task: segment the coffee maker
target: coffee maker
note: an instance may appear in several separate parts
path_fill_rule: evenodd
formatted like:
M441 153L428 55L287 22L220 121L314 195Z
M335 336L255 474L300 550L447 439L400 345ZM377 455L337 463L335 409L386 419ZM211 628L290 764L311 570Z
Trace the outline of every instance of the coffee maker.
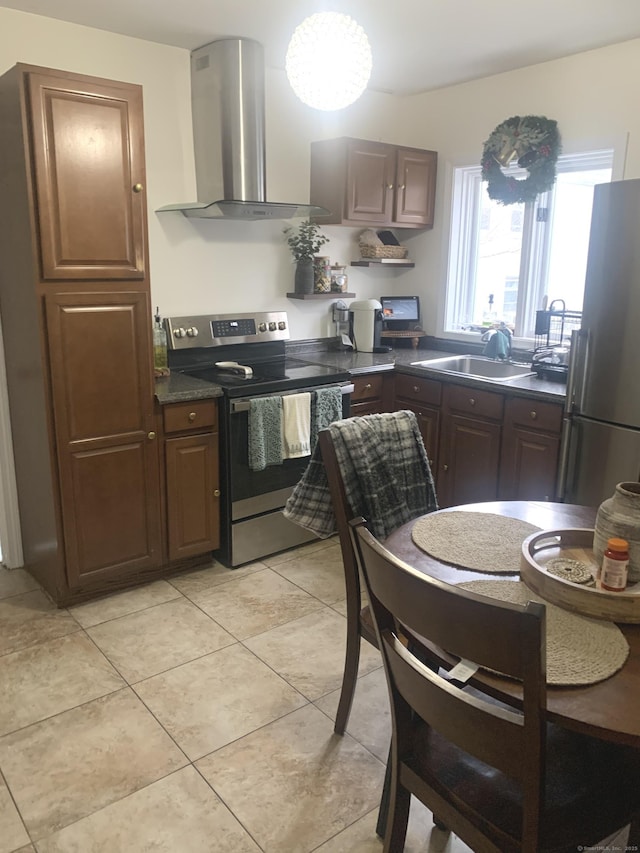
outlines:
M342 300L339 300L333 304L332 316L335 327L335 333L337 348L341 350L348 350L353 349L353 344L349 334L350 330L350 317L349 310L346 303Z
M382 324L383 320L381 303L376 300L368 299L350 303L350 326L351 336L355 349L362 352L378 353L391 351L391 347L381 345Z

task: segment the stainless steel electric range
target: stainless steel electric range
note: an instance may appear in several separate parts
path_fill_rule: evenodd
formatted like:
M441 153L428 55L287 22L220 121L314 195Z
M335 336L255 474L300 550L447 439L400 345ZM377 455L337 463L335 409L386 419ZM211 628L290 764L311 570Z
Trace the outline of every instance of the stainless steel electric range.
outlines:
M316 390L321 386L339 385L342 391L343 416L348 416L352 386L349 373L287 356L285 342L290 336L286 311L173 317L165 320L169 343L169 365L172 370L218 384L223 389L220 436L221 486L221 545L215 556L226 565L234 567L286 549L315 538L312 534L284 518L282 512L285 502L307 466L310 458L290 459L260 471L251 470L248 457L248 424L251 398Z

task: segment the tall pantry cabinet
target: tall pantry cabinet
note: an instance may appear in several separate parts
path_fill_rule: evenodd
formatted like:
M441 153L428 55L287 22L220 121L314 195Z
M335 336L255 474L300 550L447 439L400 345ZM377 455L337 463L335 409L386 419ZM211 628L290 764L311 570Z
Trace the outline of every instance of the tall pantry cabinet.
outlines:
M143 124L141 87L21 64L0 76L0 302L25 564L60 605L150 572L161 563L160 463L153 406Z

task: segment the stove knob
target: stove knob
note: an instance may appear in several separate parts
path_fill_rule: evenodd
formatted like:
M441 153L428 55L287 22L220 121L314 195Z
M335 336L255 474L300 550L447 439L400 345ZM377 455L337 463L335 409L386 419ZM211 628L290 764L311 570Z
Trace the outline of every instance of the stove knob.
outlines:
M286 322L284 321L279 321L278 324L278 329L283 330L287 329L286 328Z
M198 334L198 329L195 327L191 327L186 330L186 335L190 337L196 337Z
M265 332L267 331L267 327L266 323L262 322L261 322L258 327L258 331L261 332Z
M186 332L184 328L179 328L173 330L174 337L178 338L182 338L186 336Z
M275 321L270 321L269 324L269 331L275 331L277 327L277 325Z

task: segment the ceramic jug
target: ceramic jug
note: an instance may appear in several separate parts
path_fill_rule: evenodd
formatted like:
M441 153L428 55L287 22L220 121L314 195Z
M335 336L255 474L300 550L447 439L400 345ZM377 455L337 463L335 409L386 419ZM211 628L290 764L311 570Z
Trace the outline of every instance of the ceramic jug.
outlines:
M640 482L623 482L616 485L614 494L603 502L598 509L595 524L593 550L597 563L601 565L608 538L617 537L626 540L629 544L628 585L640 581Z

